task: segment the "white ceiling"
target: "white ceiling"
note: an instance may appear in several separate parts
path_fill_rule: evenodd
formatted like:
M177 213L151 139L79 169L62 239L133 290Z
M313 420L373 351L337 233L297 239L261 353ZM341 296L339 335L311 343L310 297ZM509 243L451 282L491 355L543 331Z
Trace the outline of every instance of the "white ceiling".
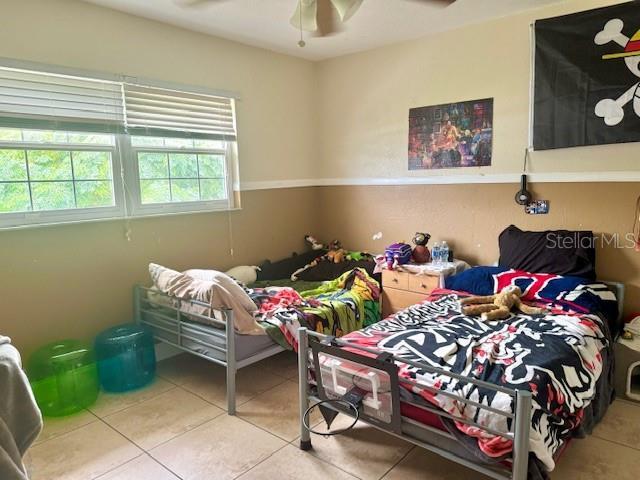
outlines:
M298 48L299 32L289 24L289 19L295 8L297 0L213 0L190 6L185 5L186 0L84 0L89 2L144 17L247 44L313 60L319 60L373 48L460 27L467 24L475 23L566 0L460 0L445 9L436 2L421 0L365 0L358 11L344 26L344 30L330 37L317 38L305 33L306 47Z

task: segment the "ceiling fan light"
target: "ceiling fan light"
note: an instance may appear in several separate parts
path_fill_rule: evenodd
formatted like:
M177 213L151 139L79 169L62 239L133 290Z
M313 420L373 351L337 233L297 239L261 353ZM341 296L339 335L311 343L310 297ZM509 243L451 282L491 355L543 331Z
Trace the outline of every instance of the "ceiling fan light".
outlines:
M340 18L343 22L347 21L358 9L362 3L363 0L331 0L331 2L338 13Z
M295 11L290 20L291 25L299 29L312 32L318 30L317 19L317 0L299 0Z

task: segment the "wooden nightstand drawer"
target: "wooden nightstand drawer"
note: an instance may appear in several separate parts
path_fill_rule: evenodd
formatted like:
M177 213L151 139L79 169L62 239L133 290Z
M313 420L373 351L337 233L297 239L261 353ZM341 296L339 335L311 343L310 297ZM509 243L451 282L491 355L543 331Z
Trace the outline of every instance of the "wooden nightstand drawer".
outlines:
M405 272L400 272L392 270L383 270L382 275L382 283L383 287L388 287L400 289L404 290L408 290L409 284L409 276L411 275Z
M429 294L435 289L439 287L439 276L429 275L410 275L408 280L409 284L408 290L419 293L425 294Z
M383 289L383 299L382 303L383 311L383 318L411 306L421 302L427 298L427 295L411 292L404 290L399 290L391 288Z

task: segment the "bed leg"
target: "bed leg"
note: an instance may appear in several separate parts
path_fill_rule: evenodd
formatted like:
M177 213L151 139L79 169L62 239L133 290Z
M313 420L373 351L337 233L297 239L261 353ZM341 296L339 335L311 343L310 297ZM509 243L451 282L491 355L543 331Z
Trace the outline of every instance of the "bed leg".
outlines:
M233 314L230 310L225 311L226 323L227 358L226 373L226 384L227 406L228 415L236 415L236 373L237 369L236 365L235 344L235 332L234 327Z
M309 408L308 385L308 336L306 328L302 327L298 329L298 367L299 399L300 431L300 449L306 451L312 448L309 430L305 426L303 421L305 412Z
M531 412L532 400L530 391L517 390L516 398L515 421L513 448L512 480L526 480L528 472L529 448L529 437L531 425Z

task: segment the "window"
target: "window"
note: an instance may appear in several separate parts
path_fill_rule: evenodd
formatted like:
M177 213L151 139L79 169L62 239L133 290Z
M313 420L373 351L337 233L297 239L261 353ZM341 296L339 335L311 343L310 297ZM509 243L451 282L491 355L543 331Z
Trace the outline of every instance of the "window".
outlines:
M141 215L224 209L232 207L233 163L235 159L235 116L233 99L205 94L141 85L129 82L118 82L11 68L0 66L0 227L118 217L128 214Z
M142 205L170 202L219 201L228 199L226 184L226 159L227 151L226 142L205 140L158 138L154 137L132 137L132 146L136 155Z
M101 218L118 215L119 209L116 203L116 193L114 187L114 165L115 139L114 135L55 131L0 128L0 215L4 224L19 224L38 223L44 216L53 221L64 220L62 211L81 210L91 218Z

